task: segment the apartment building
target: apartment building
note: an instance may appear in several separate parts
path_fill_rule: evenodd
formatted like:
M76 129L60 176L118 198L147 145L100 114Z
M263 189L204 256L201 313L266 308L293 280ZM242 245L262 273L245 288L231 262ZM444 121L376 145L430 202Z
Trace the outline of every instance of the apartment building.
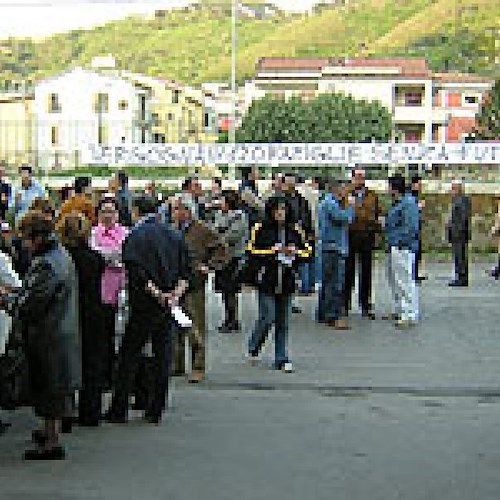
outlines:
M83 149L93 145L102 145L138 142L145 143L151 140L148 120L151 112L149 90L126 79L104 74L98 70L78 67L56 76L42 81L35 86L34 95L34 108L38 165L44 169L70 168L80 164Z
M17 89L0 93L0 161L6 162L8 166L13 167L17 166L23 163L29 163L33 161L34 148L36 146L34 138L33 113L34 96L31 90L23 89L24 90Z
M474 127L476 115L484 96L492 87L493 81L479 76L454 73L433 73L423 58L287 58L271 57L261 59L258 64L254 81L247 88L246 104L269 93L287 98L297 94L308 100L321 93L340 92L358 99L378 100L391 112L394 126L394 140L404 142L430 142L434 141L453 142L462 140Z

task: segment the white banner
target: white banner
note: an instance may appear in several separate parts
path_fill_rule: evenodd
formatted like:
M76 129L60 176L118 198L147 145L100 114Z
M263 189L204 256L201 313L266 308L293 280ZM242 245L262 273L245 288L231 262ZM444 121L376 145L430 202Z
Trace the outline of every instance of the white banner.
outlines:
M364 164L368 165L397 164L500 164L500 142L484 142L480 143L316 143L281 144L248 143L244 144L139 144L108 146L89 145L82 152L82 164L165 166L239 165L343 165Z

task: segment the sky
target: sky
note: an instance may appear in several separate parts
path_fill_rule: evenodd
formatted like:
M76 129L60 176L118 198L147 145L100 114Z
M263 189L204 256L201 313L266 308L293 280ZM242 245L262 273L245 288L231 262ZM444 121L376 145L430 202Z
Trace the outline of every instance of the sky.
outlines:
M120 19L133 14L148 14L156 10L184 6L192 2L188 0L154 0L150 1L136 0L0 0L0 38L15 36L43 37L55 33L80 28L90 28L108 21ZM283 9L293 11L304 11L310 9L318 0L273 0L274 3Z

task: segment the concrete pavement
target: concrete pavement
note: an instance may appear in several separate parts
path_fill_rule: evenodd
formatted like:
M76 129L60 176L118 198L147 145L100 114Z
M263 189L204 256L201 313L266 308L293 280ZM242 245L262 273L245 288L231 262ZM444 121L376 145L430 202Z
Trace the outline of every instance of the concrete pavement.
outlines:
M221 318L218 296L209 296L209 372L205 384L190 387L183 379L174 380L169 412L160 426L151 426L136 418L126 426L105 424L100 429L77 429L66 438L69 457L64 463L24 463L20 458L35 421L28 410L9 415L14 426L0 439L0 498L5 500L184 499L240 499L433 500L498 500L500 459L499 414L500 391L499 284L484 275L487 264L475 265L469 289L448 289L449 264L432 264L426 270L430 279L422 285L422 324L412 330L398 331L389 321L370 321L353 314L351 331L339 332L313 323L314 300L310 298L298 298L305 313L294 316L291 332L291 356L297 372L286 374L269 370L273 352L269 346L257 368L243 362L245 339L256 315L253 293L245 293L242 304L245 332L234 336L219 334L215 328ZM377 313L390 312L390 303L383 270L379 267L375 279Z

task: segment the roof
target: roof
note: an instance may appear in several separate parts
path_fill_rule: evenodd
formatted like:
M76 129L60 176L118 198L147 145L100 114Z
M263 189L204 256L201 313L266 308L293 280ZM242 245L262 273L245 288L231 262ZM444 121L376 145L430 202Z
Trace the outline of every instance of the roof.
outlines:
M330 58L305 58L283 57L264 57L259 59L257 66L257 71L290 70L301 71L320 70L324 67L330 64Z
M345 58L305 58L283 57L265 57L260 59L257 65L257 71L284 71L288 70L297 71L318 71L323 69L328 66L337 67L360 68L399 68L403 76L431 76L431 73L424 58L369 58L365 57Z
M473 74L467 74L455 72L450 73L433 73L433 79L439 82L444 83L491 83L494 81L490 78L479 75Z

